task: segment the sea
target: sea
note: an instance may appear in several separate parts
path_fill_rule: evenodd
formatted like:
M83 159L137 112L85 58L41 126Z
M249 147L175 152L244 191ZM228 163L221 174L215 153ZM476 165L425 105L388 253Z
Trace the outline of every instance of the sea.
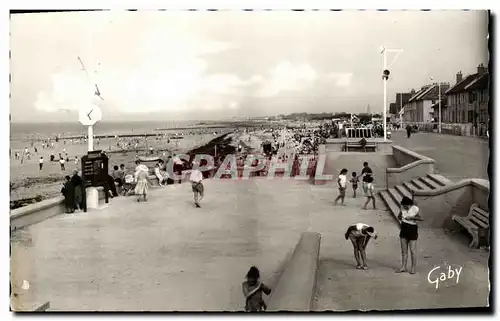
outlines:
M63 137L68 136L87 135L87 127L77 122L59 122L55 123L10 123L10 140L24 140L54 138L59 135ZM140 121L136 122L100 122L94 125L93 135L106 135L129 134L133 133L142 134L149 134L158 132L157 129L169 129L182 128L200 125L201 121L178 121L174 122L158 121Z

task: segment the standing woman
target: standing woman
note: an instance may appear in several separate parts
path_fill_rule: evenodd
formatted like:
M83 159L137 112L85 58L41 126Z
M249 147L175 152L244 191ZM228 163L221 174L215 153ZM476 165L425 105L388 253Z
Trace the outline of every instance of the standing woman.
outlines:
M136 162L137 165L135 175L135 179L137 183L134 192L138 197L136 202L140 202L141 194L143 197L144 201L147 201L148 182L147 178L149 169L138 160Z
M407 272L408 247L410 250L411 259L412 263L409 274L416 274L416 244L418 237L418 230L417 221L424 221L419 215L419 208L413 204L413 201L407 197L403 197L401 204L401 211L398 216L398 218L401 222L400 238L402 258L402 265L400 269L395 272L400 273Z

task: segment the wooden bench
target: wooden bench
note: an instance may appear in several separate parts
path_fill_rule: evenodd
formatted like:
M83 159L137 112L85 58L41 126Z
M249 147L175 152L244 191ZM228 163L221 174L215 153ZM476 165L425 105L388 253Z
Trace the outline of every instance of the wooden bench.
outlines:
M374 142L367 142L364 147L363 147L361 143L357 142L346 142L344 147L344 151L348 152L349 148L364 148L365 153L367 149L371 149L375 150L376 148L376 143Z
M489 212L483 210L479 208L478 204L474 203L470 208L470 211L466 217L455 215L452 216L452 219L466 229L468 233L472 235L472 241L469 245L469 247L474 248L485 245L489 242Z

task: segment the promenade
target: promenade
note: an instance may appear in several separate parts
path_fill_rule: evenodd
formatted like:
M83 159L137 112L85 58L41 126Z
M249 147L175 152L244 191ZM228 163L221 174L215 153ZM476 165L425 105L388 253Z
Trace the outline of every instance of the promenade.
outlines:
M305 182L279 179L254 178L247 180L205 180L206 195L199 210L193 206L190 184L175 185L151 190L148 203L137 203L135 197L121 197L112 199L109 205L97 210L69 215L60 215L13 233L11 269L16 297L13 301L14 307L30 306L35 302L50 301L52 311L234 311L243 309L244 300L241 291L241 282L249 267L256 264L261 270L263 281L275 285L285 259L295 247L302 231L314 231L322 234L319 271L315 309L389 309L485 305L488 292L487 252L468 250L467 242L450 237L440 230L422 230L419 245L419 265L417 275L397 275L393 271L400 263L398 227L391 214L383 209L379 199L380 210L360 210L362 198L347 198L345 207L333 207L333 199L338 194L332 183L315 187ZM355 270L351 243L343 238L348 224L362 222L373 225L379 233L379 239L370 241L368 248L368 271ZM463 267L459 283L444 282L438 291L427 280L427 274L435 266L446 261ZM30 281L30 288L24 291L21 287L24 280Z
M436 161L436 168L439 173L454 181L466 178L477 178L488 179L487 168L489 160L489 144L488 140L472 137L456 136L443 134L420 132L411 135L411 139L407 139L405 131L393 131L391 139L395 145L399 145L423 155L432 158Z

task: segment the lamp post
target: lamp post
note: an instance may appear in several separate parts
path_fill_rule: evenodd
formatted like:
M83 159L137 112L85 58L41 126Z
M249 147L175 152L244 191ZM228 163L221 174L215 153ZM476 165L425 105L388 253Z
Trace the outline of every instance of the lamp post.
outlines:
M383 93L384 97L383 102L383 125L384 137L384 141L387 140L387 122L386 118L387 106L387 81L389 78L390 72L388 69L390 66L387 65L387 54L388 52L397 53L390 65L395 61L397 57L404 50L400 49L389 49L384 46L381 46L380 49L383 56L383 77L382 75L383 83Z

